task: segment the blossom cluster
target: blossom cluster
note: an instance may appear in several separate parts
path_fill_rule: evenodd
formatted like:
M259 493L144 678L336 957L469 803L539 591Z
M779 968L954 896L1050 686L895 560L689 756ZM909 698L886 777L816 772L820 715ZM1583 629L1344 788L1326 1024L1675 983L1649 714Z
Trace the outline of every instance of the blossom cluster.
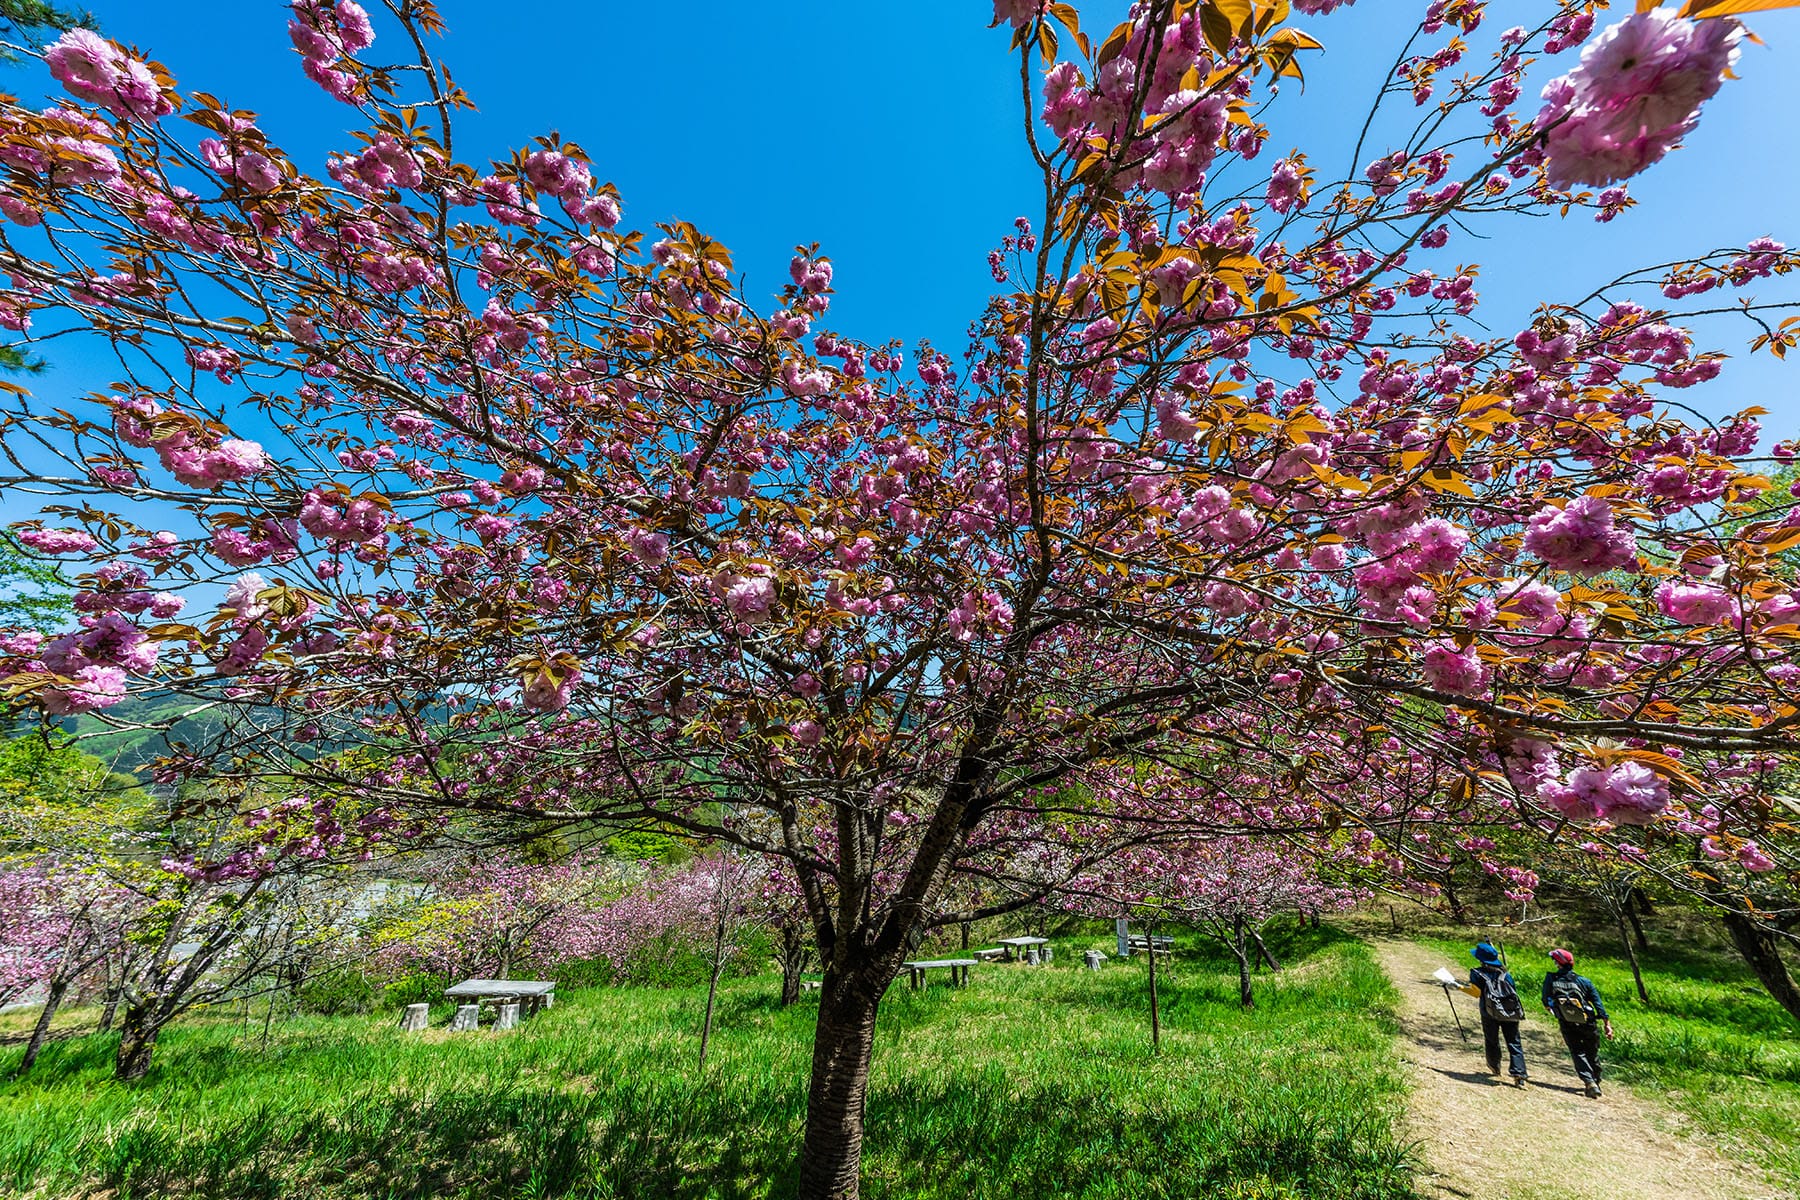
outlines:
M100 105L122 118L152 119L171 113L175 106L149 67L118 48L114 43L87 29L75 28L65 32L45 52L44 60L53 77L75 96Z
M346 55L356 55L373 44L375 35L368 13L354 0L294 0L291 6L294 14L288 25L290 39L303 58L303 68L307 76L338 100L349 101L355 99L359 84L355 75L336 66Z
M146 394L113 399L113 428L122 441L130 445L153 449L165 467L184 485L213 490L225 484L245 481L263 473L269 466L269 459L260 444L243 439L221 437L196 421L166 409Z
M1535 124L1544 134L1548 176L1552 186L1567 188L1581 184L1606 185L1628 178L1658 161L1696 126L1701 105L1716 93L1735 60L1742 29L1734 21L1715 19L1698 21L1676 16L1672 10L1657 8L1635 13L1607 29L1584 48L1577 69L1548 83L1544 91L1545 105Z

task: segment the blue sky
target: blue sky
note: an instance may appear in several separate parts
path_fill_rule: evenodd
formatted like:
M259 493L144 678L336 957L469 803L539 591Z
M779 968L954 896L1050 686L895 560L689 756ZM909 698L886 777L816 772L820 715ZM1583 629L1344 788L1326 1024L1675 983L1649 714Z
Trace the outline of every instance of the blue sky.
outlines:
M748 4L701 0L685 5L549 0L439 0L450 31L437 49L482 110L460 123L459 152L477 162L553 129L583 145L621 192L632 228L680 216L730 245L755 297L778 289L794 244L818 240L837 265L834 328L867 340L931 337L953 353L992 287L984 257L1018 215L1042 209L1035 176L1021 144L1019 83L1003 31L988 29L986 0L924 0L909 4L808 0ZM1451 256L1483 262L1483 316L1496 330L1517 328L1540 300L1577 298L1622 268L1769 234L1800 242L1800 162L1782 138L1800 104L1800 12L1757 14L1751 24L1769 45L1747 47L1737 81L1726 85L1686 148L1633 184L1641 206L1605 226L1579 214L1564 222L1507 221L1487 243L1452 242ZM320 169L325 152L345 147L352 111L330 101L299 73L279 0L87 0L108 34L165 62L186 89L202 89L263 115L263 126L307 168ZM1310 61L1307 93L1290 97L1269 157L1294 144L1344 154L1363 111L1424 0L1364 0L1352 9L1305 23L1329 48ZM1721 381L1696 397L1710 413L1760 403L1777 414L1765 422L1776 437L1800 433L1794 369L1743 355L1746 328L1721 329L1713 344L1739 354ZM107 368L56 348L44 393L103 384ZM1540 15L1545 4L1494 0L1490 26ZM1123 4L1083 5L1098 30ZM395 47L389 36L368 57Z

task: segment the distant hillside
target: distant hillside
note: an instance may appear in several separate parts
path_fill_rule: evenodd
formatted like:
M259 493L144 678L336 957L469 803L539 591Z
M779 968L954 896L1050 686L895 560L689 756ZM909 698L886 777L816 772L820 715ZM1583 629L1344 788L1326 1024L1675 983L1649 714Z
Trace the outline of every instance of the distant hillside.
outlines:
M115 770L137 772L165 750L169 740L198 744L218 732L224 720L216 709L189 716L182 715L200 705L192 698L166 696L153 698L129 699L107 710L107 720L89 713L64 722L63 729L82 739L81 749L112 765ZM154 728L118 730L112 727L115 722L154 726Z

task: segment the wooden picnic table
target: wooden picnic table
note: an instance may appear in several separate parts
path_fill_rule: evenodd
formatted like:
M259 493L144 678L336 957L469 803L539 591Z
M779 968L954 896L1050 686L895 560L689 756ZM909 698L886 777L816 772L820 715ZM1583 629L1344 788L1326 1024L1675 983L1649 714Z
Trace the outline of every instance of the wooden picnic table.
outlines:
M484 1002L519 1003L527 1014L553 1006L555 981L468 979L448 988L444 994L448 998L479 1006Z
M1035 958L1035 948L1049 944L1050 939L1040 937L1021 936L1017 937L997 939L998 944L1007 949L1009 961L1015 956L1020 959L1025 959L1029 953Z
M953 986L966 986L968 979L968 969L978 964L978 960L971 958L952 959L928 960L902 962L901 968L908 972L912 989L919 990L923 988L927 970L935 968L949 968Z

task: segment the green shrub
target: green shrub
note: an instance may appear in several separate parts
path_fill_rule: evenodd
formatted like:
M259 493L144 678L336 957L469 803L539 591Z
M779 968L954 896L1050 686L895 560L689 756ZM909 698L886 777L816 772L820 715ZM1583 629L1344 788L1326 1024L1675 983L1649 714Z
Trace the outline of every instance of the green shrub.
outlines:
M338 1016L364 1014L373 1010L383 997L383 990L363 972L349 969L338 969L324 973L303 984L298 993L298 1005L301 1011L322 1016Z
M416 973L386 984L382 989L380 1007L384 1010L393 1010L417 1003L431 1003L441 1000L447 983L442 976L429 973Z

